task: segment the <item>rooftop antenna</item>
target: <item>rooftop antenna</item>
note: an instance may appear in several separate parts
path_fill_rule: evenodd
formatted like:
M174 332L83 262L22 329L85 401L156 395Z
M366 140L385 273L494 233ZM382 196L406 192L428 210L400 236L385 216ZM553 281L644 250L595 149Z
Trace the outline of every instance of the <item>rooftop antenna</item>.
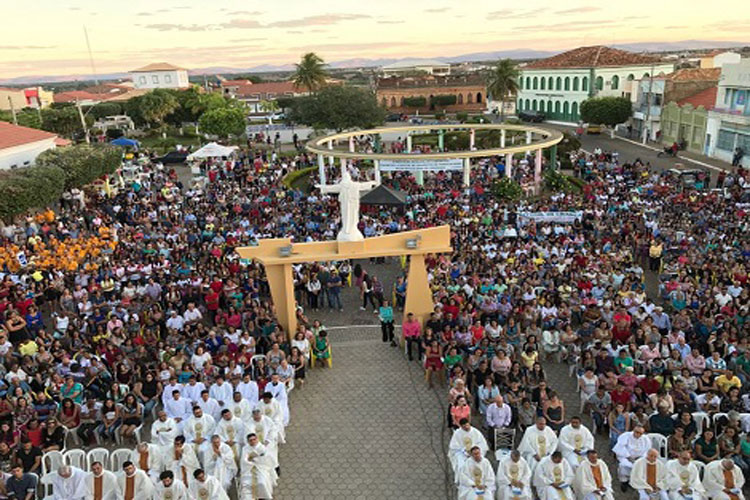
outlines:
M89 56L92 72L94 77L95 85L99 86L99 81L98 79L93 57L86 26L84 24L83 28Z

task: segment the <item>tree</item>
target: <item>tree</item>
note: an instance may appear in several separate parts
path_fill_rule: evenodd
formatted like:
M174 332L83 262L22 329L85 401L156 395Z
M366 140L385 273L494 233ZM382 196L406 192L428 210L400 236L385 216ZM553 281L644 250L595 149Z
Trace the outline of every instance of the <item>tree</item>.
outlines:
M303 55L300 63L296 64L296 70L293 79L296 86L307 89L310 92L316 92L325 86L327 76L328 76L323 59L313 52L310 52Z
M228 137L231 135L240 136L245 130L246 123L245 118L245 114L240 108L234 107L226 107L224 108L218 108L209 110L202 114L199 120L199 126L204 133L221 137Z
M280 108L278 103L274 100L262 100L260 103L260 109L266 113L268 118L269 124L273 124L273 114L277 112Z
M582 121L592 124L600 124L612 127L628 120L632 115L632 107L631 102L628 98L622 97L596 97L585 100L581 103L580 110Z
M40 113L35 109L29 108L25 108L16 112L16 118L18 126L23 126L31 128L40 129L43 127L40 118ZM0 111L0 121L3 121L13 123L13 117L10 111Z
M30 209L43 207L58 201L63 192L65 179L65 173L59 168L52 166L35 165L33 166L0 172L0 190L3 194L0 198L0 218L8 220L14 216L21 214Z
M116 147L107 145L82 145L63 148L57 148L48 150L39 155L36 160L36 165L60 168L64 173L64 186L66 190L82 187L105 175L114 173L121 164L122 158L122 150Z
M502 122L504 120L504 105L510 96L515 95L518 90L518 80L520 73L515 63L509 59L504 59L499 61L490 74L487 85L487 91L495 100L499 100L501 104L500 114Z
M108 116L118 115L122 113L122 107L119 103L103 102L91 107L87 110L84 111L88 113L96 119Z
M386 110L378 105L375 95L370 91L355 87L337 86L327 86L317 93L299 98L290 109L289 118L292 122L311 126L316 129L332 129L338 131L354 128L369 128L382 124L386 116Z
M42 110L42 129L51 132L64 136L72 137L74 133L83 131L79 113L75 106L71 106L56 109L52 108L47 108ZM91 115L84 117L88 128L94 123L94 119Z
M174 112L178 108L179 103L173 91L162 89L157 89L144 95L132 98L126 102L125 108L128 115L138 124L147 124L151 127L160 127L163 123L166 117Z

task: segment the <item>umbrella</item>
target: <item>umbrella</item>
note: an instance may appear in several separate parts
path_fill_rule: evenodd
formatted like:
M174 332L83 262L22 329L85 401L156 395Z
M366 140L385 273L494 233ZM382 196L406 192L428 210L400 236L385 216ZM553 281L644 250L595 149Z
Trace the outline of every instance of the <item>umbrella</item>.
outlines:
M125 137L121 137L112 141L111 140L111 144L119 146L128 147L137 147L139 144L139 142L135 140L126 138Z

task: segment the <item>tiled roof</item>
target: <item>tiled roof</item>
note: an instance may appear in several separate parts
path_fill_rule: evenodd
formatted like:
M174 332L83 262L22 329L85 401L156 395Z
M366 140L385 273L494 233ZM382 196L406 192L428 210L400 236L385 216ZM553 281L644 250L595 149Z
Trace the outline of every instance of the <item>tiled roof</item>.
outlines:
M546 69L569 68L614 67L621 66L650 64L660 62L659 58L629 52L604 46L590 46L577 48L545 59L537 60L527 64L523 69Z
M131 71L132 72L143 72L162 71L166 71L185 70L185 68L178 67L168 63L164 62L154 63L148 65Z
M41 141L48 139L56 138L58 136L52 133L27 127L19 126L9 123L0 121L0 150L25 144Z
M240 97L249 96L253 96L259 94L262 98L264 94L270 94L303 93L304 91L298 87L291 81L259 83L254 84L247 81L238 81L227 81L222 83L222 87L237 87L236 95Z
M54 94L54 102L59 103L73 102L77 101L90 100L94 101L105 100L108 96L105 94L97 94L81 90L77 90L73 91L68 91Z
M678 70L665 76L665 79L673 81L718 81L721 74L721 68L687 68Z
M699 92L693 95L678 101L678 105L682 106L686 104L691 104L695 109L702 105L706 110L712 109L715 105L717 95L718 87L715 86Z

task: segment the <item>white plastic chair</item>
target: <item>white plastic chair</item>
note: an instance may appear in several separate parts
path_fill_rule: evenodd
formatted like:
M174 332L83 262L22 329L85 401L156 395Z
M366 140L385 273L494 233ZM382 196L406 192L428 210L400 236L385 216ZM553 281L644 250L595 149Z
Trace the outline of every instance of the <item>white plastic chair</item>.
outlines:
M65 438L64 442L66 450L69 442L67 441L71 440L74 446L80 446L81 444L79 437L77 432L80 427L80 423L77 427L69 428L65 427Z
M73 449L65 452L63 456L65 464L77 467L85 471L88 471L86 452L80 449Z
M100 447L94 448L89 451L86 456L87 465L89 469L94 462L100 462L104 468L106 467L109 461L109 455L110 453L108 449Z
M109 470L115 473L121 471L123 466L124 462L129 461L132 453L130 449L120 448L112 451L109 456Z
M698 460L693 460L692 463L695 464L698 470L699 476L699 477L702 481L704 476L705 470L705 464L702 462Z
M658 449L662 458L668 458L668 441L667 437L657 433L648 433L647 436L651 441L653 448Z
M140 444L142 441L142 434L143 424L141 423L134 431L134 435L136 439L137 444Z
M42 482L38 484L38 491L42 494L43 498L46 498L52 494L52 486L49 480L50 475L65 463L63 453L60 451L55 450L44 453L42 457L41 467L42 471Z
M703 412L693 412L692 415L694 421L695 421L697 433L698 436L702 435L705 425L706 421L709 417L707 413Z

